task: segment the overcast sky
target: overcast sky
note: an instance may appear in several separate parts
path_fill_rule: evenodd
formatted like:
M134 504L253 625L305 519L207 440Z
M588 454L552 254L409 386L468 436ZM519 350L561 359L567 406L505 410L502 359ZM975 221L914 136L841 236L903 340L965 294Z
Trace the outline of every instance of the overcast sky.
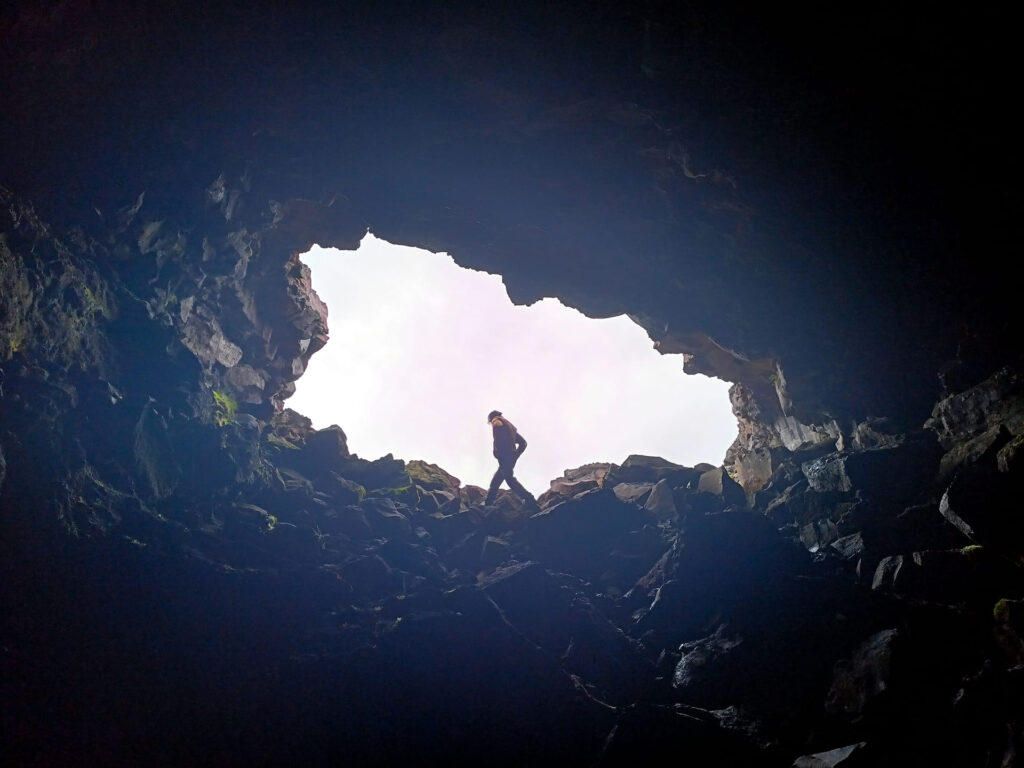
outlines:
M727 398L728 383L706 377L684 375L681 355L659 355L644 331L626 317L594 320L549 298L528 307L511 305L499 276L458 268L449 255L393 245L368 234L356 252L315 247L301 258L311 267L313 286L329 308L329 343L312 358L287 406L311 418L315 429L337 424L345 431L351 451L368 460L390 453L404 460L423 459L440 466L467 484L487 486L496 466L486 414L496 408L515 424L530 445L516 466L516 476L537 495L566 469L597 461L621 462L630 454L656 455L689 466L704 462L720 465L738 429Z

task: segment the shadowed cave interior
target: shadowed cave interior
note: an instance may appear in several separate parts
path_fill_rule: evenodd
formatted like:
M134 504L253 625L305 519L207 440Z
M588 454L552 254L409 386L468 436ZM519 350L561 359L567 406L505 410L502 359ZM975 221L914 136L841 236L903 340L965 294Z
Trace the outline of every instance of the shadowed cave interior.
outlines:
M261 3L13 2L0 13L4 55L0 182L0 717L7 753L20 765L612 765L662 762L747 766L1014 765L1022 740L1024 526L1018 513L1024 424L1016 285L1004 267L1012 235L1009 100L1011 28L995 9L741 8L718 4ZM739 434L719 465L683 466L644 454L566 471L529 511L507 492L485 509L481 491L425 461L352 455L342 427L316 430L286 400L330 333L325 310L299 257L313 243L353 250L368 228L388 240L451 253L459 264L500 274L514 303L552 296L594 318L629 314L663 352L685 355L687 370L727 380Z

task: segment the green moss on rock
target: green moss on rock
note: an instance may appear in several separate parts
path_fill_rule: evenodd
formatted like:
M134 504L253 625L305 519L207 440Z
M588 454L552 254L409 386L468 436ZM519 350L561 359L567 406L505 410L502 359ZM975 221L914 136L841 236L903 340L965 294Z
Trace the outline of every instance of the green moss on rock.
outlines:
M220 427L226 426L234 421L238 407L237 401L228 393L214 390L213 393L215 408L214 409L214 421Z

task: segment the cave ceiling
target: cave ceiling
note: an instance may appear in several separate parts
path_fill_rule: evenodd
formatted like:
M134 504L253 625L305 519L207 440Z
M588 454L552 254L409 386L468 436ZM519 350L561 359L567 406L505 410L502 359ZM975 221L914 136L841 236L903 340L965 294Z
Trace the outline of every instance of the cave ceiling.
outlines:
M916 419L934 402L935 372L968 327L1007 333L1009 284L999 278L1008 206L1002 73L1009 71L1008 27L993 10L918 11L845 4L809 10L786 4L742 11L728 4L672 3L189 3L68 0L60 3L13 3L0 16L6 53L0 182L27 198L52 222L103 237L141 196L147 219L175 220L184 231L202 231L218 183L265 228L264 251L283 259L313 243L353 248L368 228L384 240L450 252L461 265L501 273L511 298L522 304L553 295L595 317L629 313L665 351L688 353L688 369L736 380L767 380L781 364L792 404L805 409L808 420L904 411Z

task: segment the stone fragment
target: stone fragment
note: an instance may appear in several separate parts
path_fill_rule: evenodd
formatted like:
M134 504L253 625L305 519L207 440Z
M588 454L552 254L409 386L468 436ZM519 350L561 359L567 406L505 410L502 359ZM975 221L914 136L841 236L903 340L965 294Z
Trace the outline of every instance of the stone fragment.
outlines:
M765 487L771 479L775 468L773 464L772 452L766 448L757 448L744 453L736 458L732 465L732 469L739 484L747 493L751 494Z
M152 403L146 403L134 428L133 451L136 466L145 480L153 499L161 499L171 495L181 480L182 470L176 458L173 441L163 416L159 414Z
M1012 438L1009 443L1002 447L997 454L997 467L1000 472L1008 474L1020 475L1024 466L1024 432Z
M892 556L883 559L876 570L872 585L873 589L891 592L903 598L951 606L964 605L986 609L988 605L1006 590L1024 590L1024 580L1019 569L985 547L974 545L968 547L939 551L921 551L902 556Z
M603 562L620 538L632 531L639 530L649 519L645 513L634 505L621 502L608 487L591 491L557 504L528 518L526 533L537 559L549 566L582 575L597 578L603 571Z
M587 464L573 469L566 469L563 474L564 479L571 482L587 479L591 479L603 485L604 478L608 476L616 467L614 464L601 462Z
M230 369L239 363L243 355L242 349L225 336L216 318L203 316L197 311L190 314L181 331L181 343L206 365L220 364Z
M827 446L835 443L841 436L841 430L834 420L821 425L808 425L802 423L792 416L780 415L776 420L773 425L783 445L790 451L794 452Z
M338 567L339 574L360 598L372 600L385 597L393 593L400 586L400 580L396 580L395 574L392 568L378 554L356 555L349 559Z
M692 481L696 481L700 474L699 470L672 463L660 457L639 455L630 455L619 467L614 470L614 477L617 482L646 482L655 483L662 479L667 479L673 487L683 486Z
M903 566L904 559L902 555L886 556L878 563L873 576L871 586L872 590L888 590L893 588L899 573Z
M883 694L888 688L894 654L900 634L897 629L887 629L874 634L863 642L848 659L841 660L835 665L832 684L828 693L825 706L827 712L854 720L861 718L868 704Z
M942 446L948 449L987 430L995 425L1004 424L1011 434L1020 434L1024 429L1024 380L1016 370L1008 366L998 371L986 380L963 392L948 397L936 404L929 419L925 423L925 427L935 431Z
M365 540L373 537L373 530L368 520L365 511L356 505L349 505L340 509L328 508L324 513L323 518L319 524L324 533L333 534L339 533L356 540Z
M859 556L864 550L864 544L861 532L842 537L830 543L830 546L838 552L843 559L848 560L852 560Z
M727 626L721 623L712 635L695 641L684 643L678 648L682 655L676 666L673 676L673 687L684 689L698 682L708 675L711 666L729 654L743 642L742 636L735 633L727 634Z
M868 765L858 758L864 755L868 743L864 741L827 751L799 757L794 761L792 768L851 768L855 765Z
M745 507L747 503L746 495L743 490L728 474L723 467L707 471L700 475L697 488L699 493L712 495L721 499L726 505L733 506Z
M959 467L964 464L985 461L986 457L995 456L999 450L1011 440L1011 436L1003 424L999 424L966 441L957 443L943 455L940 461L939 474L940 480L948 480Z
M461 483L459 479L453 476L435 464L431 464L420 460L413 460L406 463L406 471L414 482L421 487L429 491L441 491L457 493Z
M263 372L258 371L248 364L240 364L228 369L227 378L236 391L241 393L243 401L255 403L262 402L262 393L266 386L267 379Z
M803 463L801 468L812 490L819 492L847 492L853 490L853 484L846 470L848 455L842 454L831 454L827 456Z
M644 506L645 510L659 520L671 520L677 518L678 514L673 497L673 491L667 479L662 479L655 484Z
M891 447L881 447L852 452L834 453L802 463L801 469L812 490L820 492L843 492L858 491L863 498L883 500L892 504L907 504L915 502L925 489L933 482L941 450L933 435L927 432L918 432Z
M835 541L838 537L838 530L836 524L830 519L826 517L814 521L801 527L799 533L799 540L809 552L817 552Z
M393 500L386 498L366 498L359 505L366 515L367 520L374 531L386 536L408 536L411 532L410 520L399 510Z
M865 450L873 448L891 448L899 446L906 440L906 436L892 420L887 418L870 418L862 422L858 423L850 433L850 447L855 450Z
M873 547L882 553L903 552L928 549L932 550L955 549L965 544L962 533L947 521L940 513L936 503L909 506L894 517L887 517L867 521L866 526L870 527Z
M939 513L962 533L973 541L980 543L1000 544L1005 543L1004 536L1019 534L1020 522L1013 509L1015 505L1010 499L1002 498L1002 481L1005 476L993 468L973 464L961 468L943 494L939 504Z
M653 483L618 483L612 489L618 499L624 502L639 504L644 504L653 487Z
M538 498L538 502L541 507L546 507L564 500L575 497L592 490L604 487L607 478L612 476L617 467L613 464L607 463L591 463L577 468L566 469L562 476L551 481L549 489L543 492Z

